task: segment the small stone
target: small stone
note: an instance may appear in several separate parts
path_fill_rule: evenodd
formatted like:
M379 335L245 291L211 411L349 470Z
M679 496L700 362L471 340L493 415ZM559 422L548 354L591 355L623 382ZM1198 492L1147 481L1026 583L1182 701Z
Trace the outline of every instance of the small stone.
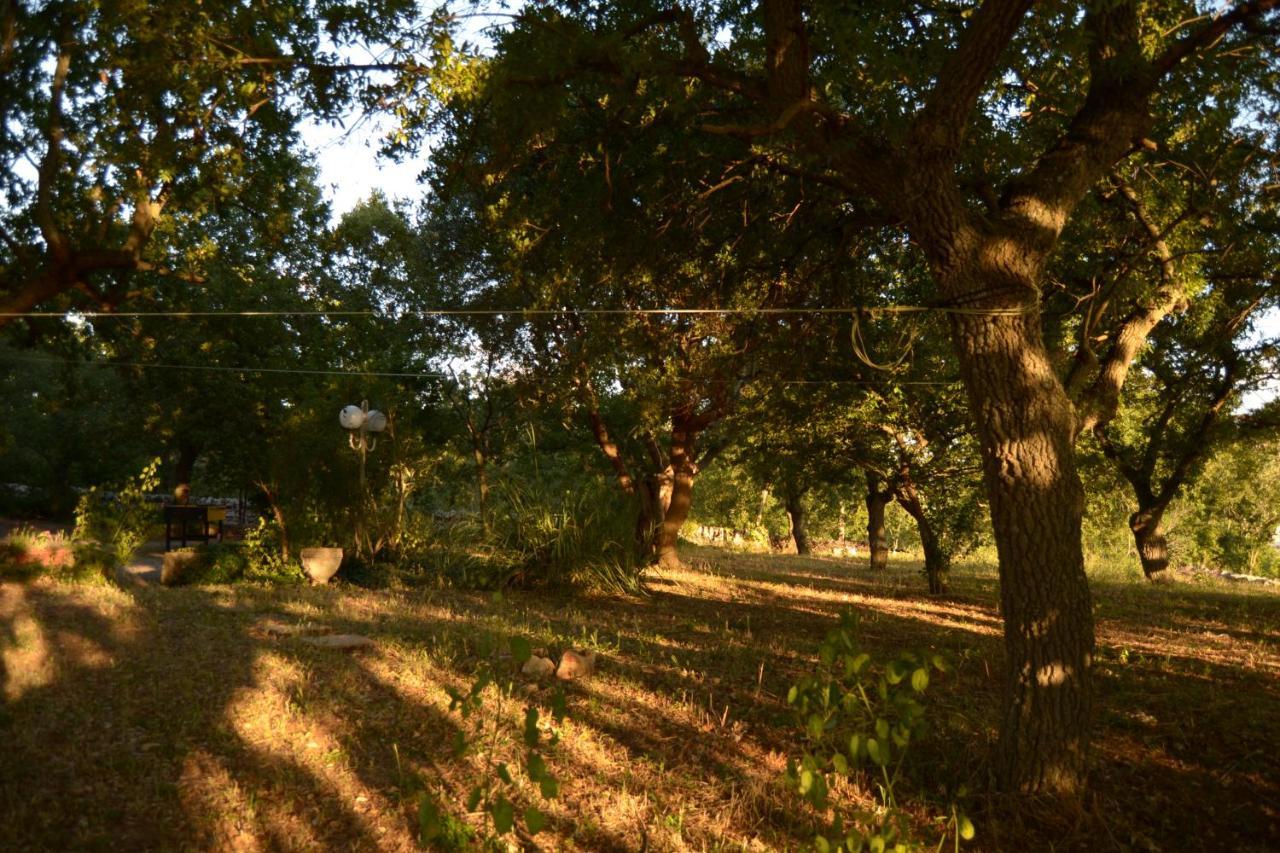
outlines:
M374 641L367 637L351 634L335 634L333 635L299 637L299 641L315 646L327 648L348 649L370 648L375 646Z
M532 655L524 664L521 669L523 675L539 679L549 675L556 671L556 665L552 660L536 655Z
M326 634L330 630L321 626L309 626L298 624L292 625L273 618L267 618L256 623L253 628L256 633L273 637L297 637L307 635Z
M571 680L587 678L594 674L596 661L596 652L577 652L570 650L566 650L563 655L556 671L556 677L562 680Z

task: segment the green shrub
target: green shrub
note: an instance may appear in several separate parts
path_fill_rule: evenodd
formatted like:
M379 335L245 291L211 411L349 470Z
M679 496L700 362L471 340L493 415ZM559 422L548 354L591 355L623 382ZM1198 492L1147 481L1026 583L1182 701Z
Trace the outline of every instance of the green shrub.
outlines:
M279 584L297 583L305 580L305 573L296 561L286 562L281 558L279 530L274 521L261 517L254 528L247 530L240 545L240 552L245 560L244 579L249 581Z
M916 850L922 847L912 840L908 816L898 805L895 790L904 760L912 744L926 732L925 708L921 700L930 683L930 671L947 672L951 667L937 654L904 652L882 666L857 645L857 617L846 611L837 627L829 632L819 650L820 668L791 687L786 700L793 710L804 745L800 758L788 760L786 783L825 817L830 811L829 792L834 778L865 778L877 791L880 807L876 813L836 814L814 837L813 848L820 851ZM943 840L954 833L955 845L974 836L973 824L952 804Z
M249 564L242 547L235 543L208 543L197 546L193 550L197 557L185 568L183 582L202 585L227 584L236 582L244 578Z
M116 568L122 564L115 549L92 541L76 541L73 546L74 563L59 575L61 579L77 582L83 582L108 579L112 577Z
M203 544L169 552L165 559L172 564L173 578L166 583L198 585L218 585L242 582L281 583L296 583L303 579L303 571L295 564L285 564L276 556L256 563L254 558L261 556L243 543L224 542Z
M71 541L64 533L40 531L27 527L18 527L0 545L0 578L11 580L27 580L43 575L69 581L85 581L109 576L115 564L110 554L93 543Z
M77 505L74 540L96 546L98 555L107 554L112 562L112 567L128 562L137 548L146 541L147 533L155 519L155 508L148 503L147 496L157 488L160 459L156 458L136 476L125 483L112 496L99 487L93 487L81 497Z
M524 790L537 789L541 804L559 798L561 783L546 762L559 743L559 727L566 715L566 696L559 686L550 697L549 707L541 709L532 703L525 705L519 740L508 729L506 708L517 699L516 671L533 656L530 642L522 636L510 636L505 643L486 633L477 637L481 660L467 691L447 687L451 700L449 710L461 717L452 742L455 759L474 754L483 769L474 780L464 805L467 812L486 812L496 837L504 836L519 828L529 835L537 835L547 824L547 814L533 803L520 810L513 800ZM457 849L458 842L471 840L457 833L457 826L435 797L425 793L419 798L419 842L432 848ZM513 754L509 741L519 743L524 748Z

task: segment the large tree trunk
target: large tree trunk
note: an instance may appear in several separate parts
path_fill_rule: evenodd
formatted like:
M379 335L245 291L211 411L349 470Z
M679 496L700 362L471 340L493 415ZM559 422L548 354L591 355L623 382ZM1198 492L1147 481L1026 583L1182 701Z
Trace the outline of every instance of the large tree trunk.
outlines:
M1091 597L1084 569L1081 534L1084 495L1074 460L1074 412L1043 345L1037 313L993 315L952 315L953 339L977 427L998 555L1007 660L1005 712L995 764L999 784L1006 790L1075 795L1083 788L1086 772L1092 697L1091 672L1094 638ZM959 292L974 292L984 283L988 292L1015 292L1026 284L991 275L981 283L969 282ZM996 255L997 244L983 261L1018 265L1019 259Z
M791 535L798 555L807 555L811 553L811 549L806 526L806 512L803 501L803 492L788 489L786 496L786 509L790 521Z
M874 571L883 571L887 569L888 559L888 548L885 532L885 509L891 498L891 493L883 488L881 477L871 472L866 472L867 489L865 499L868 516L868 544L870 560L870 568Z
M179 453L175 469L175 494L189 494L194 467L199 457L199 450L193 443L182 441L179 445Z
M693 486L697 471L695 452L696 433L689 429L680 417L673 419L670 454L671 482L670 499L657 533L656 562L661 568L677 568L682 566L678 551L679 534L690 512Z
M645 564L657 562L659 535L671 499L673 478L673 471L669 467L662 471L646 476L641 482L638 511L635 533L638 559Z
M1145 577L1149 580L1155 579L1159 574L1168 568L1169 560L1167 539L1161 527L1164 505L1141 508L1130 516L1129 521Z

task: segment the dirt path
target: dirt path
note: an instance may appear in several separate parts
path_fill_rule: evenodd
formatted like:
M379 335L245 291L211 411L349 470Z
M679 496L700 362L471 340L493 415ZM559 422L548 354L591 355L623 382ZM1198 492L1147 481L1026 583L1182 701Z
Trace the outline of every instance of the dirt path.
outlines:
M135 553L131 561L122 567L122 572L142 582L160 584L164 550L164 543L161 539L145 542Z

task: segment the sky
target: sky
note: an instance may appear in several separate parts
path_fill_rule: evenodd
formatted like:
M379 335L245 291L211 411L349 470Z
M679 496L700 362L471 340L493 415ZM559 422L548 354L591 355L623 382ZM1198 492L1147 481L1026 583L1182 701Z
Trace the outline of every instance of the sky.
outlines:
M375 120L369 120L348 133L341 127L308 123L302 127L302 139L316 159L320 172L321 185L332 206L332 214L335 221L375 191L380 191L390 199L415 199L424 191L416 182L426 163L424 156L402 164L378 155L378 144L386 125Z

